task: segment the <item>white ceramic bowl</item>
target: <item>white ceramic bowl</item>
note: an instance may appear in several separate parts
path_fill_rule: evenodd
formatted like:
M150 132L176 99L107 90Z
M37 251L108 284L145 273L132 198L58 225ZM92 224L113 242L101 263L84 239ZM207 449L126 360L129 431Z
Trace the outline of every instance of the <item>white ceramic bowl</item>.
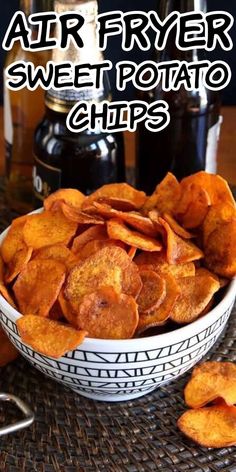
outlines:
M213 346L226 324L234 304L236 292L236 278L229 285L221 302L205 316L188 325L168 333L138 339L124 340L104 340L87 338L77 349L56 360L38 353L22 342L17 330L16 321L22 315L8 304L4 298L0 295L0 320L3 327L10 339L23 356L34 366L46 375L72 389L83 396L94 399L106 401L120 401L134 399L149 393L165 383L174 380L195 365L209 350ZM0 245L6 234L7 230L0 235Z

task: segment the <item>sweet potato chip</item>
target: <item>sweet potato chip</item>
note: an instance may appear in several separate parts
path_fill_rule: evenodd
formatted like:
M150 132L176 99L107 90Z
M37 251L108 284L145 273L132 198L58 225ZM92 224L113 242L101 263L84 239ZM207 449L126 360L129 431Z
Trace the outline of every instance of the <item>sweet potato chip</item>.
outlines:
M108 205L113 209L116 211L128 212L139 209L138 208L136 203L132 201L123 198L117 197L102 197L97 200L98 204L99 203Z
M183 188L180 199L176 205L175 214L177 218L185 228L189 228L191 229L199 227L203 222L208 212L211 201L209 196L205 188L199 185L194 183L189 183L191 184L183 186Z
M179 236L171 229L169 225L163 218L159 218L159 220L166 232L167 250L167 261L171 264L185 263L197 260L203 258L204 256L203 252L195 245L191 242L183 239Z
M85 209L90 206L92 202L97 201L102 201L105 203L112 204L112 206L117 209L126 211L128 208L123 206L128 202L129 206L128 210L138 209L142 207L146 200L146 196L144 192L137 190L126 183L115 183L113 184L108 184L101 187L88 197L85 200L82 206L82 209ZM118 208L113 204L121 202Z
M0 328L0 367L2 367L15 360L19 355L19 353L9 339L1 327Z
M211 206L205 219L203 225L203 237L204 247L207 243L207 241L210 234L223 224L229 223L236 219L236 210L234 206L230 204L226 203L219 203L221 204Z
M189 184L196 184L205 189L209 196L211 204L214 205L220 203L229 203L235 206L234 198L231 192L228 184L225 179L218 175L210 174L203 171L199 172L185 178L181 182L181 186L184 190Z
M153 271L149 270L141 270L140 273L141 279L143 284L142 289L137 299L138 307L140 313L149 313L153 311L159 307L163 301L166 296L166 283L164 278L162 278Z
M219 397L224 400L225 403L231 406L236 404L236 365L229 362L214 362L209 361L199 366L195 369L192 377L186 386L184 391L185 401L188 406L192 408L199 408L206 405Z
M205 263L208 268L213 271L217 274L223 277L230 278L236 275L236 243L235 245L236 238L236 219L231 221L231 222L219 225L209 236L206 244L204 248L205 252Z
M184 323L189 323L193 321L198 318L198 317L208 304L212 298L215 293L219 290L220 286L219 281L218 281L207 275L199 275L194 277L186 277L178 280L181 289L181 293L172 310L170 315L171 319L177 323L183 324Z
M77 328L76 317L76 313L74 313L73 309L69 301L65 298L63 289L62 291L61 289L60 295L59 293L58 301L62 311L64 317L68 322L70 324L75 328Z
M112 246L117 246L122 248L125 249L125 244L118 240L110 239L99 240L93 239L95 240L88 241L80 250L77 254L79 260L82 260L94 254L99 250L105 247Z
M177 200L179 200L181 192L180 184L172 173L168 173L161 183L157 185L157 186L152 196L147 198L145 205L144 203L143 212L146 214L151 210L155 208L162 214L166 212L172 214Z
M79 190L73 189L59 189L59 190L53 193L47 197L44 201L44 207L46 211L52 210L55 203L56 202L64 202L69 205L75 208L80 209L85 198L85 197Z
M57 298L64 282L66 269L65 265L55 260L46 259L48 260L34 260L30 261L20 274L17 279L13 287L13 290L21 312L23 315L33 314L45 317L48 316L50 310Z
M11 260L8 264L7 271L6 269L5 281L8 283L12 282L17 276L24 268L30 260L32 255L33 249L25 246L25 247L17 251L16 252Z
M108 238L108 237L105 225L103 226L93 226L89 228L83 232L73 240L72 248L71 249L72 253L77 254L79 251L85 244L94 239L98 240L104 240Z
M107 286L99 289L85 297L80 307L77 317L77 323L79 328L87 330L90 337L104 339L128 339L132 337L136 329L138 322L138 311L136 302L132 297L122 294L117 294L112 287Z
M123 287L122 291L127 295L129 295L136 299L140 293L142 288L142 281L141 279L139 270L137 266L131 261L131 262L128 266L123 272L123 278L122 287Z
M23 229L23 234L24 240L27 246L35 249L39 249L45 246L61 243L67 245L75 234L77 227L77 223L70 221L65 217L61 211L53 212L46 211L39 214L29 215Z
M166 252L163 251L151 253L147 252L143 252L139 254L134 258L134 262L140 267L152 270L160 274L170 274L177 278L182 277L191 276L195 276L195 266L193 262L191 262L184 264L168 264L167 259Z
M159 251L162 249L162 245L159 241L149 237L150 236L143 235L136 231L131 230L126 226L124 224L121 220L116 219L112 219L107 222L107 230L109 237L114 239L118 239L129 245L148 251L152 252L153 251Z
M86 335L86 331L78 330L53 320L42 318L42 317L29 314L18 319L16 323L23 342L29 345L31 348L44 355L55 358L59 358L68 352L77 348L83 341Z
M128 254L131 259L133 260L136 254L137 250L137 248L131 246L129 250L128 249Z
M147 314L140 313L138 326L137 330L137 334L140 334L151 328L158 326L162 326L169 319L171 311L177 300L180 294L180 289L176 281L173 276L169 274L165 274L163 277L165 281L166 287L166 296L160 306L151 313Z
M170 214L166 213L164 213L163 218L169 225L174 232L182 238L185 239L190 239L194 237L194 235L193 234L189 232L181 226L178 223Z
M119 211L114 209L108 205L94 202L94 207L97 212L106 219L117 218L121 220L142 233L147 235L151 237L156 237L158 233L153 222L149 218L145 217L138 212L130 211L129 212Z
M35 260L40 260L49 259L56 260L63 263L68 268L72 267L76 262L77 260L74 254L63 244L59 243L60 244L56 244L43 247L35 251L33 258Z
M104 219L98 216L95 216L88 214L66 204L66 203L62 202L61 207L61 209L65 217L69 220L78 224L83 225L103 225L104 223Z
M232 407L221 405L218 405L205 408L188 410L179 418L177 424L179 428L186 436L202 446L216 448L221 448L236 445L236 407L232 406Z
M67 300L69 300L75 312L77 312L79 306L84 296L87 295L104 286L112 286L117 293L125 293L130 290L130 279L126 274L129 266L133 264L128 255L122 248L115 246L110 246L99 250L94 254L78 264L71 270L67 279L65 290L65 296Z
M8 232L2 243L1 248L1 253L3 260L5 263L9 263L15 254L15 253L21 249L25 249L26 245L23 238L23 229L28 218L24 217L20 217L13 221L11 227L10 227Z

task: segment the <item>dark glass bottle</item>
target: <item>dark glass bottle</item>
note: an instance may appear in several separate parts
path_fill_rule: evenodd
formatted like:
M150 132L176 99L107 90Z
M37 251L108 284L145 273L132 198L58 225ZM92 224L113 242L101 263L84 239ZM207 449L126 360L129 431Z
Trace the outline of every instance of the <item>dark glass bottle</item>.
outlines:
M109 100L111 96L108 76L104 74L103 90L89 89L75 91L67 90L58 91L52 90L47 92L45 101L46 107L45 117L36 129L34 145L35 164L33 172L34 189L36 202L36 206L41 205L43 199L53 192L60 188L76 188L88 195L102 185L114 182L120 182L125 180L125 171L123 137L122 133L108 134L98 129L94 132L88 131L73 133L66 126L67 115L74 104L81 100ZM67 51L53 50L53 58L54 62L70 61L85 63L94 63L104 60L96 45L96 25L95 20L97 13L97 0L80 0L76 2L63 0L55 0L55 10L59 13L66 11L76 11L85 16L84 39L85 48L77 49L71 45Z
M177 91L163 91L160 85L155 90L140 93L141 98L149 103L159 100L164 100L168 103L171 120L169 125L162 131L154 133L147 130L144 123L139 125L137 135L136 169L138 187L150 194L164 177L169 170L179 179L201 170L215 173L217 167L216 158L221 119L220 114L220 103L219 94L206 89L203 84L199 91L188 91L183 86ZM197 10L206 11L206 0L161 0L159 15L163 19L173 11L178 11L182 13ZM204 58L199 58L197 50L185 51L178 50L175 44L176 32L174 28L169 37L165 50L159 53L157 60L161 62L175 60L196 61Z

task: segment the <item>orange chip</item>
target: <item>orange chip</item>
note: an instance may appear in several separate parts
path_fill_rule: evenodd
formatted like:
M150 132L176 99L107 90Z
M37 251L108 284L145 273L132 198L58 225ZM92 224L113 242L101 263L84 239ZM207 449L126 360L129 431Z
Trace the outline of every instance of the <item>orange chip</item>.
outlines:
M27 219L26 217L21 217L13 221L11 226L9 229L7 234L2 243L1 248L1 254L3 259L5 263L9 263L18 250L26 248L26 245L23 238L23 229L26 223Z
M137 210L139 206L137 207L136 203L126 199L118 197L100 197L102 198L98 198L97 203L109 205L113 210L117 211L128 212L135 210Z
M179 418L177 424L180 430L188 437L197 443L204 447L221 448L236 445L236 407L231 407L223 405L217 405L205 408L188 410Z
M66 203L62 202L61 207L61 209L65 217L69 220L78 224L87 225L96 225L98 224L103 225L104 223L104 219L98 216L93 216L79 210L66 204Z
M152 196L147 198L147 200L143 208L144 213L147 214L151 210L156 209L162 214L166 212L172 214L177 200L179 199L181 192L180 184L172 173L168 173L161 183L157 185L157 186Z
M93 226L89 228L83 232L73 240L72 248L71 249L74 254L77 254L79 251L85 244L94 239L98 240L104 240L108 238L108 237L105 225L103 226Z
M219 290L220 286L219 282L212 277L208 275L198 275L194 277L186 277L179 280L181 291L181 293L171 312L171 319L177 323L183 324L184 323L189 323L193 321L198 318L201 313L209 303L215 293Z
M177 223L177 222L170 214L166 213L164 213L163 218L169 225L174 232L182 238L185 239L190 239L194 237L194 235L193 234L189 232Z
M99 240L94 239L94 240L89 241L78 251L77 255L80 261L81 260L82 260L96 253L96 252L104 247L113 246L117 246L122 248L125 249L125 244L118 240L111 239Z
M211 201L209 196L205 188L195 183L191 183L191 184L183 186L182 194L179 200L176 205L175 214L178 219L185 228L190 228L190 229L199 227L203 222L208 212Z
M158 233L157 229L156 229L154 224L149 218L145 217L138 212L130 211L129 212L119 211L106 204L101 204L94 201L94 208L99 214L105 218L117 218L121 220L134 228L138 230L142 233L147 235L151 237L156 237Z
M17 276L24 268L30 260L32 255L33 249L29 247L24 247L16 252L11 260L8 264L5 277L6 282L9 283L13 281Z
M143 252L139 254L135 257L134 261L137 265L154 271L160 274L170 274L177 278L182 277L191 276L195 276L195 266L193 262L191 262L184 264L168 264L167 259L166 252L162 251L160 252L151 253L147 252Z
M0 330L0 367L2 367L15 360L19 355L19 353L9 339L1 327Z
M231 221L231 222L219 225L209 236L206 244L204 248L205 252L205 263L208 268L213 271L217 274L223 277L230 278L236 276L236 243L235 245L236 237L236 219Z
M192 408L199 408L206 405L219 397L224 400L226 404L231 405L229 406L236 404L236 365L229 362L214 362L209 361L202 364L195 369L192 377L186 386L184 392L186 404Z
M123 222L117 219L112 219L107 222L107 231L110 238L114 239L118 239L129 245L148 251L152 252L153 251L160 251L162 248L162 244L158 241L145 235L143 235L136 231L134 231L125 226Z
M48 259L56 260L63 263L68 268L69 268L74 264L76 263L76 258L74 254L63 244L59 243L54 245L45 246L35 251L33 259L35 260L39 260Z
M136 254L137 250L137 248L131 246L128 251L128 253L129 257L133 260Z
M60 202L64 202L69 205L75 208L80 209L85 198L85 197L79 190L73 189L59 189L59 190L53 193L47 197L44 201L44 206L45 210L50 211L48 210L53 209L55 203Z
M59 358L68 352L77 348L83 341L87 333L62 324L56 321L33 315L29 315L21 317L17 320L16 324L23 342L29 345L33 349L44 355L55 358Z
M142 281L141 279L139 270L135 263L134 264L131 259L131 262L123 273L122 291L127 295L129 295L136 299L140 293L142 288Z
M196 184L202 188L204 188L209 195L211 204L214 205L220 203L229 203L235 206L234 198L231 192L228 184L225 179L218 175L210 174L203 171L199 172L185 178L181 182L181 186L184 190L189 184Z
M203 252L195 245L192 242L184 240L179 236L171 229L169 225L163 218L159 218L160 222L166 231L167 247L167 259L170 264L186 263L203 258L204 256Z
M65 273L66 269L65 265L55 260L34 260L30 261L20 274L17 279L13 287L13 290L21 312L23 315L33 314L46 317L57 298L65 279Z
M153 271L149 270L141 270L140 274L143 285L142 289L137 299L138 307L140 313L149 313L159 307L163 301L166 296L166 283L164 278L162 278Z
M122 294L117 294L112 287L107 286L99 289L85 297L80 307L77 317L77 323L79 328L88 330L88 335L93 338L108 339L128 339L132 337L136 329L138 322L138 313L136 301L132 297Z
M75 234L77 228L77 224L66 219L62 212L58 211L53 213L46 211L45 212L28 216L28 218L24 226L23 230L23 234L24 240L28 247L32 247L34 249L39 249L45 246L61 243L67 245Z
M68 322L70 324L75 328L77 328L76 317L76 313L74 313L73 309L69 301L65 298L63 289L60 293L58 299L58 301L59 303L64 317Z
M126 290L130 290L131 279L125 275L130 265L134 264L130 259L127 253L122 248L115 246L111 246L101 249L75 266L70 272L66 283L65 292L65 296L70 302L74 310L77 311L83 297L104 286L112 286L117 293L126 293Z
M223 224L229 223L236 219L236 210L234 206L230 204L226 203L220 203L219 205L214 205L210 208L206 217L204 221L203 228L203 236L204 246L206 245L209 235L219 227Z
M139 322L138 326L137 333L140 334L151 328L165 324L168 319L169 319L171 311L173 308L180 294L180 289L176 281L173 276L169 274L165 274L163 277L165 281L166 287L166 296L160 306L151 313L147 314L140 313Z
M126 183L115 183L113 184L108 184L101 187L88 197L85 200L82 207L83 210L90 206L95 201L102 201L109 204L112 203L111 207L116 203L115 208L126 211L127 209L127 202L129 206L128 210L138 209L142 207L146 200L146 196L144 192L135 189ZM117 208L120 201L121 205Z

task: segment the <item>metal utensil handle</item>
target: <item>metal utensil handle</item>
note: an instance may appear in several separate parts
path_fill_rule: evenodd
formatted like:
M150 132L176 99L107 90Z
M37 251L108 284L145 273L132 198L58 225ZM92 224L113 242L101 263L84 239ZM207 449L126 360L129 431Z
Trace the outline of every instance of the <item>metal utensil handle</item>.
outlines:
M14 395L9 394L5 393L0 393L0 401L6 402L8 401L12 402L17 406L20 411L22 411L25 417L21 420L17 422L14 424L7 425L0 428L0 436L2 436L19 430L25 428L29 426L33 423L34 419L34 415L33 413L27 405L20 399Z

